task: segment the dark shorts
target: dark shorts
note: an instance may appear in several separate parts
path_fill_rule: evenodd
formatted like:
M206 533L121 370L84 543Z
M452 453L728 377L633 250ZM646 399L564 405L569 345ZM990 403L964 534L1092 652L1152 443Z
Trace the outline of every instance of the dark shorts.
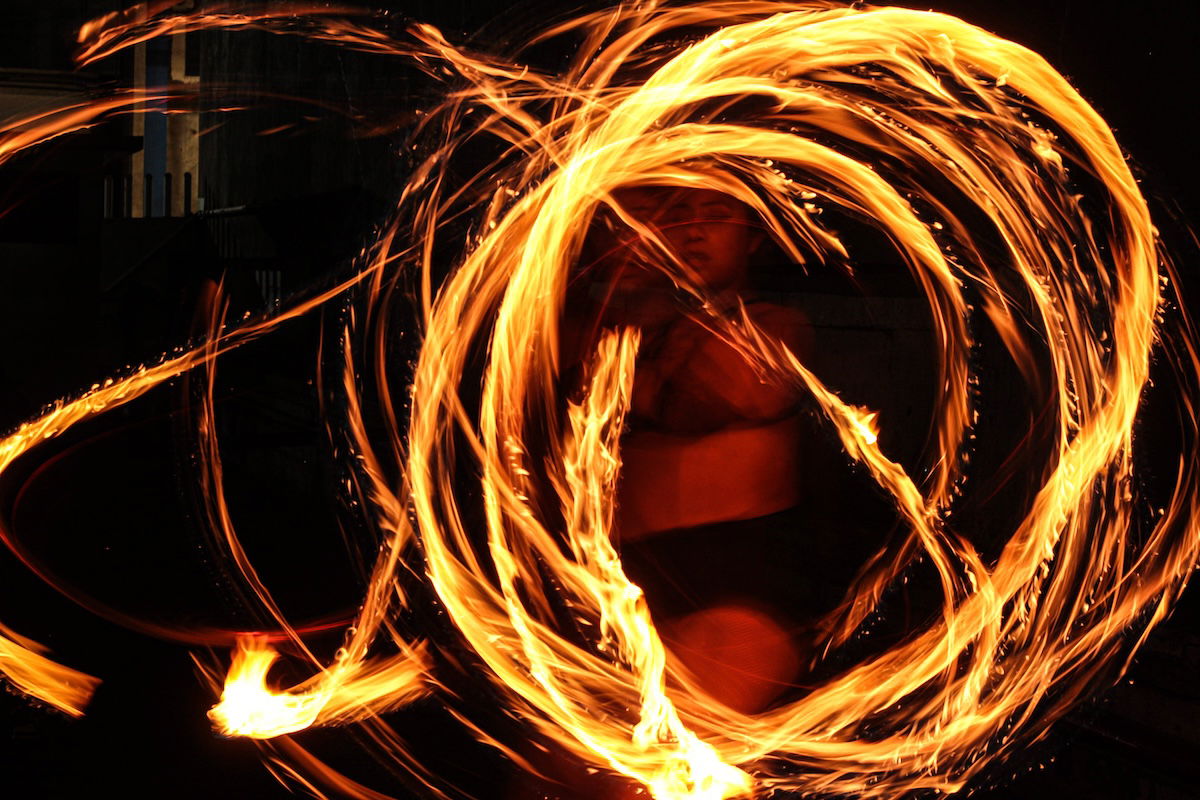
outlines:
M800 507L753 519L730 521L657 533L621 546L621 558L627 575L644 590L652 613L663 619L675 618L710 606L736 603L765 607L800 627L810 626L838 604L872 548L865 548L862 539L815 520Z

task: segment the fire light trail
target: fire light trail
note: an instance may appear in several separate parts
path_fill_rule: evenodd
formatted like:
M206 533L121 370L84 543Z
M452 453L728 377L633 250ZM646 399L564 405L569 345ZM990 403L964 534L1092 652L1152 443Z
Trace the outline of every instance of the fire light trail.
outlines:
M209 343L59 405L0 442L0 468L46 440L357 286L367 287L365 353L343 352L348 436L363 459L360 479L386 541L342 659L291 691L270 690L263 679L276 652L260 638L244 639L212 717L228 733L268 739L316 724L365 721L431 690L428 645L390 621L406 600L400 579L416 539L427 579L455 628L513 714L583 764L627 777L661 800L721 798L782 791L882 799L922 789L956 792L990 763L1040 736L1164 618L1197 562L1196 338L1181 309L1144 200L1108 125L1039 55L947 15L896 8L850 8L820 3L713 2L677 8L648 3L587 15L544 33L583 41L569 69L557 76L457 49L430 26L416 25L406 43L323 10L303 19L272 13L105 18L81 32L83 64L154 36L220 26L292 33L449 68L465 82L424 120L421 135L443 142L404 187L396 220L355 277L273 319L214 331ZM563 398L560 328L567 289L593 220L608 212L636 230L700 321L762 371L802 387L835 431L848 456L890 495L909 535L900 548L878 555L829 620L829 653L851 640L882 595L917 557L934 567L941 593L939 618L882 654L869 656L792 703L756 714L739 713L709 696L663 646L640 588L627 578L612 539L622 431L636 377L637 330L608 330L597 339L578 392ZM886 235L927 299L936 341L935 453L914 476L883 451L878 434L890 421L838 394L742 309L720 308L695 272L616 198L615 191L637 185L716 188L754 210L773 239L798 263L847 256L847 247L819 215L825 207L868 222ZM1049 411L1054 431L1040 480L999 556L987 559L951 514L977 481L966 456L975 421L971 352L983 329L991 329ZM1150 518L1133 472L1134 433L1154 351L1174 367L1184 430L1173 497ZM402 270L420 269L423 344L412 380L410 417L400 421L383 344ZM1 670L22 690L78 714L93 682L36 656L32 644L3 629ZM207 404L200 415L212 525L269 620L300 653L306 649L244 557L222 502L219 459ZM365 434L354 378L357 362L372 368L393 441L372 443ZM84 111L0 139L0 158L101 117ZM492 167L463 184L451 180L454 155L490 136L503 147ZM464 216L476 232L448 279L433 253ZM279 751L303 773L326 771L286 738ZM400 486L390 484L377 449L407 464ZM592 638L584 645L562 624L563 607ZM399 655L368 657L382 640ZM481 497L478 516L464 498Z

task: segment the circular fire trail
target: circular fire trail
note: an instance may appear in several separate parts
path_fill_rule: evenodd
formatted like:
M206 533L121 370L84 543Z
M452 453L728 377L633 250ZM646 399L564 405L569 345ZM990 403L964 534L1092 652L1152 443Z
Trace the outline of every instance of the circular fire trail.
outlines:
M124 402L354 288L364 295L362 352L346 346L344 427L360 458L360 480L386 539L362 610L334 664L314 663L314 678L285 692L264 686L274 652L263 638L244 638L212 718L224 732L267 739L321 724L356 722L386 728L377 715L440 689L425 633L393 625L414 563L503 704L531 730L586 766L629 778L659 799L763 796L774 790L826 796L895 797L914 790L958 791L989 764L1031 741L1127 660L1180 594L1200 555L1195 442L1196 343L1143 198L1108 125L1039 55L948 15L897 8L729 1L677 7L643 3L590 14L546 30L541 41L572 40L579 45L570 67L555 75L453 47L433 27L414 25L403 42L328 10L101 19L81 33L83 59L98 59L145 38L213 27L255 27L403 57L456 76L447 100L424 116L420 136L441 142L404 189L395 220L352 278L270 319L226 327L215 323L208 343L60 404L0 442L0 468L73 424ZM604 327L591 341L578 386L564 391L563 311L589 237L604 220L635 231L691 318L733 349L765 379L785 382L807 397L854 465L890 497L906 535L870 562L826 621L824 653L831 657L853 640L886 594L919 562L934 576L938 613L885 651L862 657L790 702L750 715L722 705L665 648L641 589L625 574L616 535L622 440L638 374L639 329ZM745 205L798 270L833 269L854 250L825 218L858 219L886 237L926 300L934 334L937 382L928 454L915 469L888 453L880 439L890 420L838 394L742 304L719 303L697 272L622 199L635 188L713 189ZM978 411L976 354L986 331L1043 407L1044 436L1019 444L1038 457L1035 488L1011 514L1015 522L994 554L957 526L955 512L982 479L970 467ZM1170 501L1150 512L1135 473L1135 437L1153 357L1171 366L1184 429ZM0 669L18 689L79 714L95 681L49 662L33 644L0 627ZM419 274L422 346L411 379L407 420L382 345L403 277ZM308 653L243 554L222 502L216 446L205 448L212 521L228 557L299 653ZM0 159L147 99L134 92L0 134ZM356 363L372 368L394 441L369 441L354 386ZM484 142L499 143L490 167L464 182L452 168L458 155ZM472 232L449 275L438 254L467 219ZM389 481L380 453L399 454L404 480ZM371 655L385 637L391 656Z

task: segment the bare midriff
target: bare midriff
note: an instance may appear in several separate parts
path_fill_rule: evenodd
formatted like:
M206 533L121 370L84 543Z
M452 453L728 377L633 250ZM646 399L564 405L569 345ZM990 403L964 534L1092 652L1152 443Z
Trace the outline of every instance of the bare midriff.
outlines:
M733 427L702 435L682 435L654 432L630 432L621 444L622 478L618 493L617 523L621 539L631 541L665 531L727 521L757 518L793 507L799 500L799 417L793 416L765 424Z

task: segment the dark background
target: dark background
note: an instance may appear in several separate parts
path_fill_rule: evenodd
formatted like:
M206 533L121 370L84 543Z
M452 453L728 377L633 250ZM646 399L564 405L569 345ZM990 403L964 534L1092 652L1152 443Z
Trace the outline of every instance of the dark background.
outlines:
M0 170L0 425L8 430L50 402L187 341L206 282L224 274L235 310L260 311L346 265L382 219L409 165L398 153L412 111L434 91L418 75L390 61L256 33L189 35L181 75L327 101L334 108L396 126L392 134L363 138L337 113L315 113L282 101L254 113L183 118L198 131L186 204L178 195L184 176L174 170L176 203L163 202L173 129L160 114L139 133L127 118L35 151ZM204 712L213 700L196 682L186 647L133 632L83 610L3 553L0 557L0 620L50 647L63 661L104 679L88 715L77 721L14 696L0 696L0 757L6 797L73 797L116 792L128 797L288 797L261 766L251 743L212 736ZM210 562L186 484L195 475L177 408L188 389L179 381L63 438L5 480L0 501L29 557L110 610L193 631L249 625L218 566ZM233 507L249 548L292 617L312 624L338 620L355 606L361 579L341 553L338 503L327 488L338 472L328 460L311 381L320 334L315 320L294 325L222 364L219 372L221 428ZM1183 222L1200 208L1195 140L1198 33L1184 4L1162 0L1137 4L976 0L935 5L1040 51L1095 104L1141 169L1163 232L1178 253L1184 282L1200 283ZM1200 773L1191 756L1200 750L1200 638L1195 590L1152 637L1122 683L1063 722L1050 738L979 788L986 797L1175 799L1200 796ZM96 96L113 82L128 83L142 57L148 80L170 68L170 53L127 54L79 73L71 70L72 33L84 21L125 4L79 0L11 0L0 11L0 117L20 103ZM453 41L475 34L483 46L564 6L460 1L395 4L390 7L442 27ZM359 778L404 791L347 748L318 732L307 739ZM124 181L137 152L154 182L147 213L133 214L133 194L145 190ZM424 709L396 723L436 751L436 712ZM468 785L487 786L488 757L472 749L457 760L477 760Z

